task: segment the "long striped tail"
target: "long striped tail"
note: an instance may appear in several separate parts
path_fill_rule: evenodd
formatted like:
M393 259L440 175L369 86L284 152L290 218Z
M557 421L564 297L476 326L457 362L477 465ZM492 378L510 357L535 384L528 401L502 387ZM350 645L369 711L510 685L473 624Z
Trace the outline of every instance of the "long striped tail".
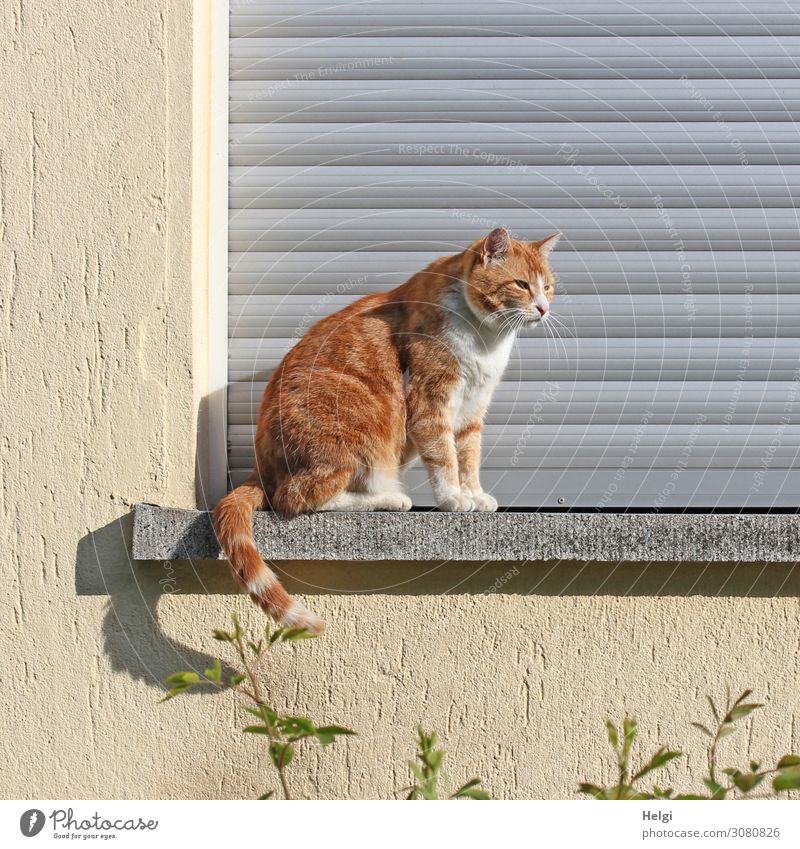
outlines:
M265 507L265 493L257 477L253 476L228 494L217 504L212 515L212 522L219 543L230 564L233 575L239 584L262 609L278 623L291 627L304 627L314 633L321 633L325 628L325 622L288 594L275 574L264 561L256 548L252 525L254 511Z

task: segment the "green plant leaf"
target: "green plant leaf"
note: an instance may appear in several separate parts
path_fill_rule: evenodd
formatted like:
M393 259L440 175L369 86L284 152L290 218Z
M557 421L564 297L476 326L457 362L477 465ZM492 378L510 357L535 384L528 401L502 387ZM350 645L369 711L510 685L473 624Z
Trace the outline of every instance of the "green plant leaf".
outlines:
M219 683L221 681L222 673L222 664L220 659L215 659L213 667L204 670L204 674L207 679L215 683Z
M237 686L246 680L246 675L242 674L235 674L229 679L230 686Z
M231 618L234 625L234 630L232 636L233 639L237 639L241 637L243 632L242 631L237 612L233 611L231 614Z
M165 702L190 689L192 685L190 684L179 684L169 689L165 696L159 702Z
M747 689L741 693L734 702L733 707L738 705L751 695L753 691L751 689Z
M428 766L435 772L441 769L441 767L445 754L444 750L433 750L425 754L425 760Z
M725 717L725 723L731 723L748 716L755 710L763 706L762 704L754 703L748 704L739 704L731 709Z
M229 633L223 630L219 629L214 629L212 633L215 640L229 642L233 640L233 636Z
M270 744L269 750L270 756L275 766L285 767L292 761L294 754L294 747L289 743L284 743L276 741Z
M578 792L590 795L599 800L604 800L608 798L605 789L596 785L589 783L581 783L578 787Z
M270 706L262 703L260 706L262 714L262 718L267 722L272 725L273 725L277 722L278 716L277 712L273 710Z
M713 734L708 727L700 723L696 722L692 722L691 725L696 728L709 737L713 739Z
M711 793L711 798L716 800L725 799L726 795L725 788L709 777L702 780Z
M706 696L707 700L709 704L714 718L718 724L720 720L717 708L711 696Z
M426 778L421 768L417 764L413 762L409 762L409 766L410 770L420 783L425 782Z
M197 672L187 671L182 672L176 672L164 679L164 684L168 685L181 684L188 684L190 685L200 683L201 677Z
M354 735L357 733L349 729L334 725L330 725L316 728L315 735L322 746L326 746L334 742L337 736L350 735Z
M655 798L662 799L673 799L674 789L672 788L660 789L654 785L653 790L653 794Z
M478 786L469 786L465 785L453 794L450 798L455 799L490 800L490 793Z
M254 726L251 725L244 728L242 732L247 733L265 735L269 736L269 730L266 726L262 725L258 725Z
M316 729L311 721L303 717L277 717L275 723L290 740L295 741L315 734Z
M800 765L789 765L779 770L772 783L773 788L777 791L800 789Z
M635 717L630 717L626 715L623 721L623 726L624 738L622 748L622 759L626 764L629 758L631 749L638 733L637 721Z
M617 730L614 724L611 719L607 719L606 724L607 734L609 742L615 749L619 747L619 739Z
M742 793L749 793L759 785L763 780L765 776L752 772L742 773L740 772L732 778L735 785Z
M777 768L781 769L786 767L800 765L800 756L790 754L782 757L777 764Z
M491 798L487 791L480 787L481 779L474 778L463 785L450 796L451 799L460 799L465 798L479 800L487 800Z
M258 797L258 800L267 800L271 799L274 794L274 791L269 791L264 794Z
M682 753L678 751L672 751L662 747L654 754L649 762L633 776L633 781L638 780L648 773L665 765L676 758L680 757Z
M317 635L304 627L292 628L284 629L280 639L284 642L311 639L315 638Z

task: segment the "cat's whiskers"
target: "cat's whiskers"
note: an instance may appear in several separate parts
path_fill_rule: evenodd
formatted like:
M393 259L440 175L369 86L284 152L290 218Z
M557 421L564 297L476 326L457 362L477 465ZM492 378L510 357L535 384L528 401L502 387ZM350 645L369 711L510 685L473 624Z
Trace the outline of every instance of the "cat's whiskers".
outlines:
M549 321L545 320L542 323L545 334L548 340L548 350L550 346L549 342L552 342L553 352L556 357L560 357L561 353L559 349L559 338L555 330L555 326L550 325ZM548 351L548 358L549 356L549 349Z
M553 349L553 353L557 355L556 344L554 340L553 330L549 327L547 321L542 322L546 343L545 347L547 354L547 370L550 371L551 367L551 346Z
M478 332L482 329L484 324L491 319L497 320L501 330L504 325L504 320L508 317L507 314L516 312L517 308L515 307L508 308L502 308L486 315L481 321L478 327Z
M521 311L518 307L510 307L508 308L503 308L494 312L492 315L498 318L498 328L503 332L512 327L515 323Z
M551 313L549 313L550 319L552 321L558 326L563 329L565 333L573 338L576 338L575 333L559 318Z
M559 338L563 339L561 343L564 349L564 356L569 360L569 355L567 352L567 345L564 340L563 336L567 336L573 339L578 339L575 334L561 319L554 316L551 316L555 322L554 329L559 329L562 334Z
M545 321L546 331L553 341L553 344L556 355L560 358L563 354L564 359L569 359L569 355L566 344L559 331L561 325L557 321L551 324L550 321L546 322Z

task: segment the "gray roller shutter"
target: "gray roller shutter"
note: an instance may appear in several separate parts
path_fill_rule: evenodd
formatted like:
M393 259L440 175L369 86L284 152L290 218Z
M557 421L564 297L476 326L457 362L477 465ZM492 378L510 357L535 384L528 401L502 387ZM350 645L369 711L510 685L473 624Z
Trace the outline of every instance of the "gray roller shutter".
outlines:
M781 2L543 2L487 0L448 2L231 2L230 95L229 458L233 484L251 469L254 420L265 380L305 327L360 295L397 285L437 255L457 250L498 223L530 239L560 229L566 238L552 259L562 286L554 311L565 327L559 339L535 332L520 340L487 420L483 482L506 507L795 507L800 500L800 133L800 18L796 4ZM431 503L423 473L408 476L416 503Z

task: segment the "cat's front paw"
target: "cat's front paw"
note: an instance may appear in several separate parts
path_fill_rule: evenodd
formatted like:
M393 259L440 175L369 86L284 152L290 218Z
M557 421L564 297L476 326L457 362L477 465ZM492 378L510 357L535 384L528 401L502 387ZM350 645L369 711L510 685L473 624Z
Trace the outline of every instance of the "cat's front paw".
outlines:
M437 506L438 510L445 512L469 512L474 509L474 505L472 497L465 493L461 492L456 492L440 501Z
M498 503L496 499L488 493L482 492L472 492L471 497L474 505L473 509L477 512L495 512L498 508Z
M393 512L408 512L412 507L412 501L410 497L403 493L387 493L381 500L379 506L375 509Z

